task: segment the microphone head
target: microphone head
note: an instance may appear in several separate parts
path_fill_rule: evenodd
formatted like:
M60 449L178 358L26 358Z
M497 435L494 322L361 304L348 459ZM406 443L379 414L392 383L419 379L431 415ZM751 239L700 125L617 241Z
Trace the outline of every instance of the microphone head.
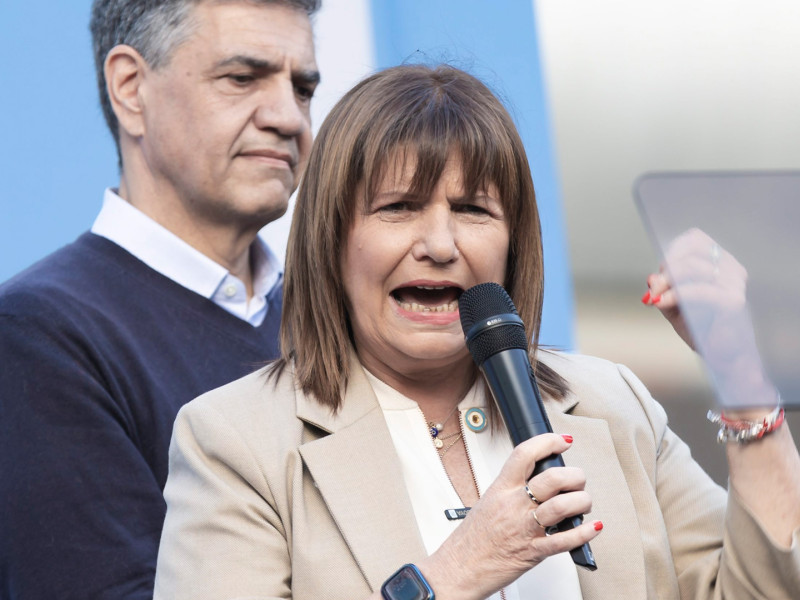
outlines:
M494 317L511 314L518 315L512 300L504 288L498 284L490 282L476 285L462 293L459 299L459 311L462 328L466 336L478 323L491 321ZM471 334L467 341L468 348L476 363L481 366L486 359L499 352L509 349L528 349L528 340L524 327L521 323L504 323L498 326L487 326Z

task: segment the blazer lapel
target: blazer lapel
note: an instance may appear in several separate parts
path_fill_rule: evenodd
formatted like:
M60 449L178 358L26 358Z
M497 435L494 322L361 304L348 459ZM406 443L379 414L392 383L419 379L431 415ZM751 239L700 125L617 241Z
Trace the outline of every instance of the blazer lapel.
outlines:
M401 466L381 410L371 386L357 361L351 360L351 377L341 410L335 416L311 399L304 399L302 408L298 402L298 416L331 434L302 445L299 450L330 512L370 587L375 592L391 573L405 563L418 560L426 555L403 480Z
M562 455L567 466L579 466L584 470L587 481L586 488L592 498L592 512L586 519L600 519L604 525L603 533L590 544L596 559L598 569L593 572L578 568L579 576L584 597L599 598L647 598L643 550L635 507L628 485L616 456L616 451L607 424L605 420L573 415L561 411L576 406L567 399L565 404L548 403L548 416L555 432L573 434L574 441L570 449Z
M412 506L406 491L400 464L381 410L373 391L354 354L351 358L351 377L341 410L335 416L315 401L298 394L298 417L330 434L300 446L300 452L329 510L371 589L376 591L386 578L402 564L418 560L427 554L417 527ZM547 402L548 415L555 432L571 433L575 441L563 457L567 465L579 466L584 470L593 503L591 518L603 520L605 530L591 544L598 566L595 572L578 569L584 597L602 598L609 597L643 598L647 596L643 551L635 507L605 420L571 414L578 401L569 398L559 403Z

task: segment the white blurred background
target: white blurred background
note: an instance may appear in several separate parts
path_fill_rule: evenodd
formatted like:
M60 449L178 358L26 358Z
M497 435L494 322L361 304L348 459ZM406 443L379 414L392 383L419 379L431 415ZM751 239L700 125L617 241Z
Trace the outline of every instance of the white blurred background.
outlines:
M638 300L646 290L645 277L659 264L634 206L631 190L635 178L644 172L666 170L799 169L800 160L800 4L791 0L674 0L666 3L647 0L536 0L535 5L561 183L576 296L577 350L628 364L669 411L672 426L691 444L695 455L721 484L727 478L723 452L714 441L715 428L702 418L712 395L701 366L653 307L644 307ZM790 415L794 431L800 431L800 418Z

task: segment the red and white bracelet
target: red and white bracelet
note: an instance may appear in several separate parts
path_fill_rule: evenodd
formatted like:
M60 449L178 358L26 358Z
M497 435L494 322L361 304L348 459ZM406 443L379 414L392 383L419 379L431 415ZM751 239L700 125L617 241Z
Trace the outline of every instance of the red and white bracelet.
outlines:
M785 415L783 408L780 404L760 421L738 420L728 418L722 412L718 413L709 410L707 417L710 422L721 425L716 438L718 443L724 443L732 441L742 444L758 440L778 429L784 421Z

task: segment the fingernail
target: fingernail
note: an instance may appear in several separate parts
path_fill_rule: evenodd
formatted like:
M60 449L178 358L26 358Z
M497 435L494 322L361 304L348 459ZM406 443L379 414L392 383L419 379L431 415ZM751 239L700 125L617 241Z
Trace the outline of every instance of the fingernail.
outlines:
M650 291L649 290L642 296L641 301L644 304L649 304L651 299Z
M561 437L568 443L572 443L573 441L573 436L568 434L562 434Z
M596 521L595 521L593 526L595 531L600 531L603 529L603 525L602 521L598 521L600 520Z
M661 295L655 295L657 296L652 297L652 303L655 304L659 303L661 299Z

